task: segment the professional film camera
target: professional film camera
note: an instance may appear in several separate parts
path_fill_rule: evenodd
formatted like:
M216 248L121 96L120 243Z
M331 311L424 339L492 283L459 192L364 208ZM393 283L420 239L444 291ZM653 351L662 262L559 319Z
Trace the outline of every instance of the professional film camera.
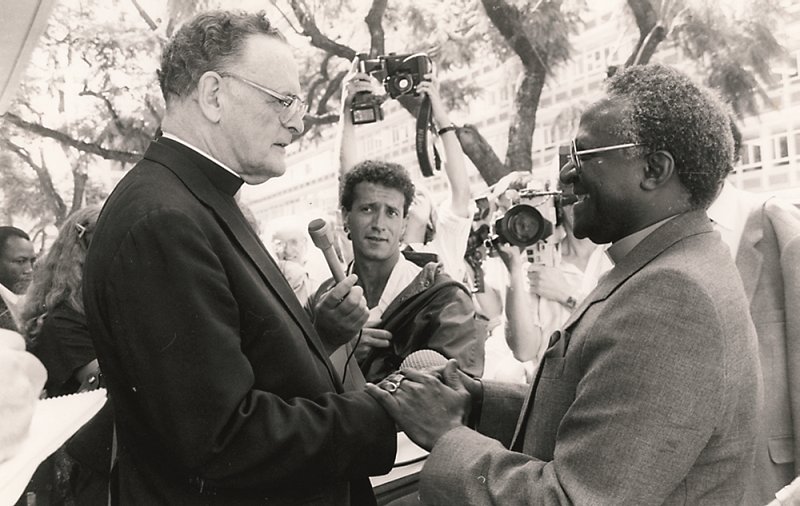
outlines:
M425 53L409 54L391 54L379 56L375 59L368 59L366 54L360 53L359 58L359 70L374 76L381 81L389 97L394 99L407 94L416 94L416 87L430 70L432 66L431 61ZM367 91L363 91L356 94L353 98L350 111L353 124L362 124L371 123L384 119L381 105L385 98L377 96Z
M509 205L506 211L492 216L491 205L487 197L476 199L478 210L474 218L473 230L469 238L465 258L475 271L473 291L481 293L484 289L482 274L482 263L486 255L496 256L498 244L505 243L512 244L524 250L527 260L532 264L543 266L557 266L560 260L560 244L553 235L555 225L560 221L557 217L560 211L560 207L574 202L574 195L563 196L561 191L526 188L518 190L507 190L498 199Z

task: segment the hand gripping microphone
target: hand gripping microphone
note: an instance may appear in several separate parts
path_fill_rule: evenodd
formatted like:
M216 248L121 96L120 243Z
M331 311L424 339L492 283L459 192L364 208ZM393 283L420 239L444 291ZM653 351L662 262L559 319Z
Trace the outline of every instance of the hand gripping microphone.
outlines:
M308 223L308 232L315 246L321 250L336 283L340 282L346 277L333 248L329 227L324 219L318 218Z

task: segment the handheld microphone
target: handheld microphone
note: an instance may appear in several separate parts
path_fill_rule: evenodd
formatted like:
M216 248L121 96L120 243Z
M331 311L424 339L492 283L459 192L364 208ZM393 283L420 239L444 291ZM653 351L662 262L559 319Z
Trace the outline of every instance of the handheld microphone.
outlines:
M409 354L403 361L400 366L400 369L412 369L425 371L431 369L435 369L443 366L447 363L448 359L438 352L430 349L422 349Z
M308 232L315 246L321 250L336 283L340 282L346 277L333 248L329 227L324 219L318 218L308 223Z

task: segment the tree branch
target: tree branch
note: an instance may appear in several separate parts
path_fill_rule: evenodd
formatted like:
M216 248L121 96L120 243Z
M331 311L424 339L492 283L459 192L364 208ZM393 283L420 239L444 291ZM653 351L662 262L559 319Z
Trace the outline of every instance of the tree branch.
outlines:
M365 19L370 35L370 56L373 57L385 54L385 34L382 26L382 22L387 6L387 0L373 0L372 4Z
M659 17L650 0L627 0L627 4L633 15L639 31L639 39L623 66L626 68L636 64L642 64L647 63L655 52L658 45L663 41L666 34L665 28L659 24Z
M540 56L537 49L526 35L525 29L521 22L522 15L516 7L503 0L481 0L485 10L490 20L521 60L524 66L532 70L539 66L544 72L548 71L546 62Z
M156 31L159 27L141 6L137 0L131 0L131 1L141 17L142 17L152 31Z
M51 138L76 149L80 151L93 154L101 157L105 159L117 161L125 163L136 163L141 159L142 153L130 152L104 148L98 144L78 140L63 132L56 130L37 124L29 122L12 113L7 113L2 116L4 120L26 131L39 136Z
M8 150L12 152L31 167L36 174L43 194L56 219L56 223L60 223L66 215L67 207L55 188L50 175L46 168L36 163L29 154L27 150L4 137L0 137L0 141Z
M347 46L338 43L321 33L313 17L312 13L308 12L306 7L300 0L290 0L290 4L296 17L302 28L301 35L309 38L311 45L333 55L338 56L347 60L352 60L355 56L356 52Z
M100 93L89 90L85 88L80 92L79 91L79 96L91 96L100 99L104 104L111 117L116 128L119 133L123 133L124 129L124 125L122 124L120 116L114 108L113 105L109 99Z

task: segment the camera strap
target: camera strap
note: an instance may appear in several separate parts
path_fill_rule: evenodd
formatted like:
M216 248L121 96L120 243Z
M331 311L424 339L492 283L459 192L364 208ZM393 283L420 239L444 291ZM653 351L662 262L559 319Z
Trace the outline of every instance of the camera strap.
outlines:
M429 132L432 121L432 113L430 99L427 95L424 96L417 115L416 128L416 151L419 165L423 176L430 177L434 175L434 170L440 170L441 163L441 159L435 146L432 146L433 164L431 162Z

